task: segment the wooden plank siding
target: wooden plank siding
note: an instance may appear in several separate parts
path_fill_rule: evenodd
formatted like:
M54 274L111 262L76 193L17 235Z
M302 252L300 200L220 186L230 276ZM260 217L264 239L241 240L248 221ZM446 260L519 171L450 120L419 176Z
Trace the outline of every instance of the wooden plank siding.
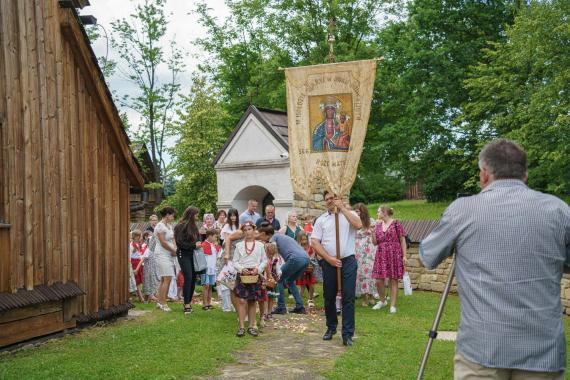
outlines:
M74 9L62 9L57 0L0 0L0 180L0 293L15 293L23 289L30 290L39 285L50 285L72 281L85 291L86 295L64 301L65 310L34 317L30 330L18 325L18 311L10 321L10 330L26 338L33 337L35 331L57 330L57 326L68 326L73 315L96 316L103 310L126 304L128 300L129 187L143 187L142 174L129 147L129 143L116 110ZM47 317L51 325L47 330L36 327ZM20 322L32 321L30 316ZM65 323L59 323L65 313Z

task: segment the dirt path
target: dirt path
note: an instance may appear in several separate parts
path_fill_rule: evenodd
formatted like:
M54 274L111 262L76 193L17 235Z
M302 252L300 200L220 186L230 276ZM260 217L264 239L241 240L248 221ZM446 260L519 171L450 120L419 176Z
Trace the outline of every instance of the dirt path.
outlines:
M266 324L258 338L250 338L251 342L242 350L233 354L236 361L227 365L221 369L221 375L205 377L203 379L259 379L276 378L281 380L288 379L324 379L323 373L333 368L335 359L344 352L345 348L342 344L339 334L335 335L332 341L323 341L322 336L326 328L323 313L316 313L303 315L291 314L275 316L275 320Z

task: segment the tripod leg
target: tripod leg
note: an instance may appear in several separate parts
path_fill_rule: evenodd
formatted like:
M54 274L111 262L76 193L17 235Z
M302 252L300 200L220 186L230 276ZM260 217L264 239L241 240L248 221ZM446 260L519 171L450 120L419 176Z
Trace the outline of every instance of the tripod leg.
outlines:
M437 332L447 298L448 297L455 272L455 258L453 258L448 277L443 293L442 293L438 309L431 329L428 334L429 338L419 370L417 380L421 380L426 366L433 341L437 336Z

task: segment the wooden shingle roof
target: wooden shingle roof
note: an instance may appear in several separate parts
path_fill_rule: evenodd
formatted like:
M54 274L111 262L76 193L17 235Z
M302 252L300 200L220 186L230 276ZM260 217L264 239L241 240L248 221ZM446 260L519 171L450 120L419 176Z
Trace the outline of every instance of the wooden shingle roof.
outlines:
M33 290L29 290L21 289L14 293L10 293L4 292L0 293L0 312L4 312L8 310L15 309L23 307L53 301L60 300L86 294L78 285L72 282L63 283L59 282L51 285L36 285Z
M413 243L418 243L429 235L433 229L435 229L439 223L439 220L402 220L401 222L407 235Z

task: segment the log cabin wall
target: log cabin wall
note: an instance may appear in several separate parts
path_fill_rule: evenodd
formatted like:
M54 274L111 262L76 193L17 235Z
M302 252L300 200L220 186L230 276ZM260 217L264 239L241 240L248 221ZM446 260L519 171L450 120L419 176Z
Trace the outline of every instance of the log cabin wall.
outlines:
M129 142L84 31L73 8L62 8L57 0L0 0L0 140L2 148L0 166L0 301L3 297L31 294L39 287L70 283L78 286L85 295L60 294L62 311L68 321L73 318L93 319L128 303L129 186L142 187L144 181L129 146ZM0 303L0 330L4 311L17 307ZM19 318L11 316L10 321L17 323Z

